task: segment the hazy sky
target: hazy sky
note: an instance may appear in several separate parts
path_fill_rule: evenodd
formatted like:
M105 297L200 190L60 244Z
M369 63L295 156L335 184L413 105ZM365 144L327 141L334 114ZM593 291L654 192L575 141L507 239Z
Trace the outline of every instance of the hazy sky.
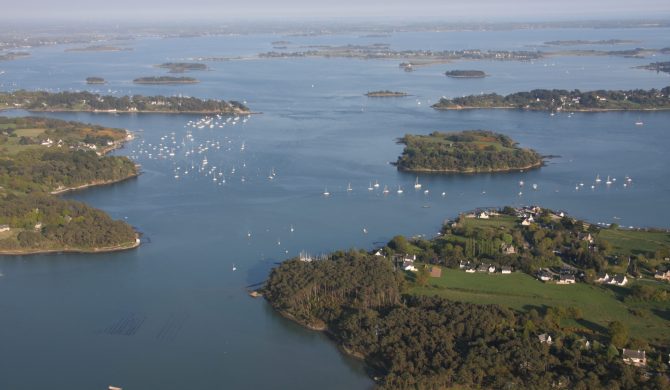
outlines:
M464 21L539 20L637 18L641 17L670 18L670 0L451 0L267 0L51 0L20 0L5 2L0 13L0 20L32 18L47 19L114 19L162 21L169 19L201 19L217 20L267 18L339 18L378 19L389 18L398 19Z

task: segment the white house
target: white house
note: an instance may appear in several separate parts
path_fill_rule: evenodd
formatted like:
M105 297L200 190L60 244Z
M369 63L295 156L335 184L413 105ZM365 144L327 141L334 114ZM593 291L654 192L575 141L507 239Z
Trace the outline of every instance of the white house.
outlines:
M552 344L552 340L551 336L546 333L539 335L538 338L541 344L545 344L550 345Z
M527 218L525 219L521 222L522 227L523 226L529 226L531 225L531 221Z
M575 277L574 275L560 275L559 279L557 282L557 284L573 284L576 282Z
M605 274L598 274L595 280L595 282L600 283L607 283L610 281L610 277L608 273L603 273Z
M511 274L512 272L512 267L508 266L502 266L501 269L501 273L504 274Z
M9 225L5 224L1 225L0 226L0 232L5 232L10 230L10 229Z
M623 286L627 284L628 281L626 276L624 275L616 275L611 278L607 283L611 285Z
M493 265L489 265L488 268L488 272L490 273L494 273L496 271L496 267Z
M623 349L622 356L624 363L631 365L638 366L638 367L646 365L646 355L644 350L637 350Z
M485 211L482 211L482 212L478 214L478 218L481 219L489 219L489 213Z

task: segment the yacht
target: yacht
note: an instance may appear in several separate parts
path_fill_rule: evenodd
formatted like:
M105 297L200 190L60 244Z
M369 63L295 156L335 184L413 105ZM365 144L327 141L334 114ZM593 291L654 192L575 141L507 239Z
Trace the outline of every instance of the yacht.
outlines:
M383 191L384 194L388 194L389 192L388 188L385 184Z
M374 185L372 186L375 188L379 188L380 185L379 184L377 180L376 180Z
M533 190L537 190L538 186L537 184L533 184L532 186Z
M398 194L402 194L403 192L403 191L400 185L399 184L397 192Z
M607 185L612 184L612 181L608 175L606 182Z
M371 181L368 188L369 191L373 191L374 188L373 187Z
M599 175L597 175L595 181L597 183L598 183L602 181Z
M346 192L351 192L352 190L351 184L349 182L346 190L348 191Z
M423 186L419 183L418 177L417 175L416 180L414 186L415 189L419 189Z
M328 188L326 188L323 193L324 196L329 196L330 194L330 192L326 189Z

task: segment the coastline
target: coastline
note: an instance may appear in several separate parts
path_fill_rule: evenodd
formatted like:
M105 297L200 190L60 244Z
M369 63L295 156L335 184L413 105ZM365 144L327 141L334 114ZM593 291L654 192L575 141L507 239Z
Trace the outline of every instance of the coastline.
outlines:
M467 106L437 107L433 106L432 108L436 110L448 111L449 110L474 110L497 109L504 109L525 111L556 112L556 110L550 109L539 109L527 108L511 107L501 106L487 107ZM599 109L600 108L579 109L561 110L565 112L592 112L637 111L666 111L670 110L670 106L666 108L619 108L605 109L607 108Z
M49 112L79 113L124 114L187 114L210 115L222 114L237 115L245 115L262 114L262 112L235 110L229 112L219 111L211 111L207 110L199 111L172 111L162 110L144 111L136 110L138 111L122 110L99 110L67 109L29 109L18 107L1 107L0 111L19 110L25 110L32 113Z
M54 195L58 195L66 193L71 192L77 191L92 187L103 186L114 184L134 178L138 177L142 173L136 170L136 172L123 178L113 180L99 181L95 181L78 186L74 187L67 187L50 191L49 194Z
M457 170L445 169L441 170L439 169L417 168L411 169L405 168L398 166L398 170L402 172L423 173L435 173L458 174L468 174L491 173L506 173L518 171L523 170L528 170L541 168L544 164L544 160L539 161L541 162L522 167L518 167L502 169L476 170L477 169Z
M88 249L82 248L71 248L67 247L58 249L34 249L12 250L4 250L0 249L0 256L19 256L40 254L59 253L75 253L85 254L106 253L122 251L138 248L141 244L139 233L135 232L135 241L131 243L121 244L110 247L92 248Z

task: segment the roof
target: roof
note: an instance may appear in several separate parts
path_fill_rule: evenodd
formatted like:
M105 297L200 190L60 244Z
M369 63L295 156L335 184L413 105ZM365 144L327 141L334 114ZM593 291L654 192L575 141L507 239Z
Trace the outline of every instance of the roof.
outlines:
M442 271L441 267L433 266L430 268L430 276L433 277L437 278L441 277Z
M643 350L639 350L623 349L623 359L632 359L643 360L646 358L645 355L645 351Z

